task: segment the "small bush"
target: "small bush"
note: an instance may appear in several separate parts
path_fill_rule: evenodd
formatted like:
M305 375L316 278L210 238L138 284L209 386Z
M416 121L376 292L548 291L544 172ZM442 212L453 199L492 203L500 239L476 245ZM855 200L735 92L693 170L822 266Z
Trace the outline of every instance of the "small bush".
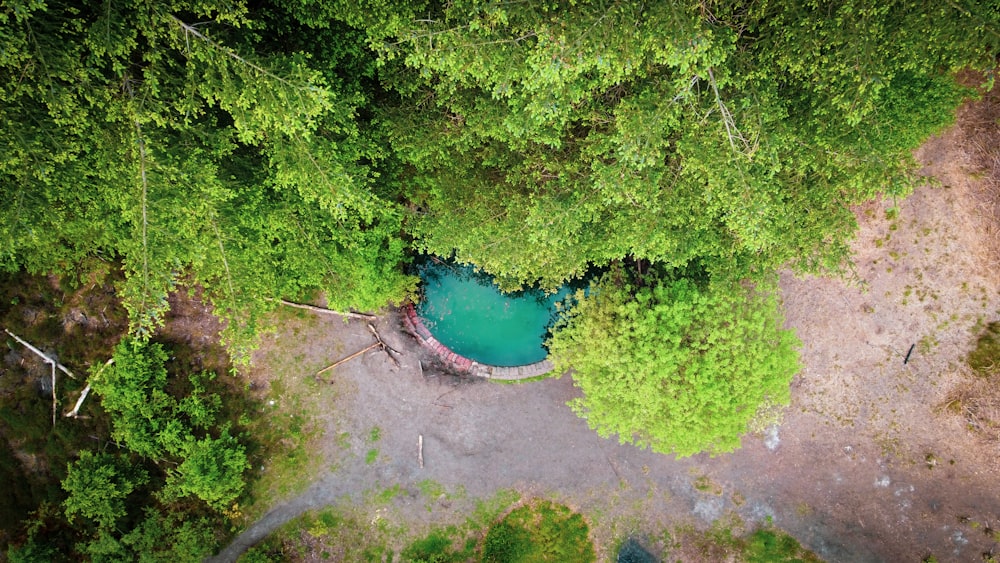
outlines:
M589 537L589 527L580 514L572 512L569 508L546 501L537 501L516 509L490 528L484 542L482 561L490 563L532 563L536 562L589 563L596 561L596 555Z

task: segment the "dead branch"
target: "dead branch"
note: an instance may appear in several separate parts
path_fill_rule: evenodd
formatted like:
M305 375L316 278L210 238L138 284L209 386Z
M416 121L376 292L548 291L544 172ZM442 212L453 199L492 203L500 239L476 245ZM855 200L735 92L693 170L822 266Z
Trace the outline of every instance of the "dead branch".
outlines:
M75 418L79 418L79 411L88 395L91 389L91 385L89 381L82 391L72 410L64 414L64 417ZM114 363L114 358L110 358L98 371L98 372L91 377L91 381L96 381L106 367Z
M362 355L370 350L378 348L384 352L398 369L400 365L398 361L392 354L402 354L385 343L377 331L371 323L367 323L367 327L377 341L363 349L348 356L324 368L316 373L316 377L350 360Z
M371 323L367 324L369 330L376 339L379 346L386 354L396 367L398 369L400 365L397 359L393 355L393 353L401 355L401 353L385 343L379 334Z
M73 418L78 418L78 413L83 403L87 397L91 389L89 382L81 393L72 410L64 414L64 417Z
M336 367L367 352L380 346L379 342L371 345L340 360L315 373L317 377L324 373L335 368Z
M54 428L56 422L58 406L58 401L56 391L56 363L51 361L51 374L52 396L52 424Z
M19 337L7 329L3 330L18 342L26 347L40 357L47 363L51 364L55 368L57 368L73 379L76 379L75 375L64 366L60 364L37 348Z
M424 468L423 453L423 436L418 434L418 458L419 466L422 470Z
M315 306L297 303L281 299L271 299L271 300L290 307L302 309L324 314L329 314L365 320L375 320L378 318L373 315L351 312L342 312Z

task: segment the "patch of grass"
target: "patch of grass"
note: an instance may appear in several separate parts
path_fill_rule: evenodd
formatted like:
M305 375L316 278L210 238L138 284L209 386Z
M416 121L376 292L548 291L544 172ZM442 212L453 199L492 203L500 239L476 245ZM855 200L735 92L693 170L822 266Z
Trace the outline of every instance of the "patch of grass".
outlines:
M715 483L706 475L701 475L694 480L693 487L700 492L717 495L721 495L723 491L722 487Z
M744 529L744 522L734 513L727 517L719 520L708 530L700 532L691 527L682 527L675 530L673 543L669 544L670 560L729 561L740 561L748 563L821 563L822 560L810 551L802 548L796 539L773 526L769 518L766 525L748 534Z
M487 527L508 507L520 500L521 496L517 491L507 489L499 491L490 499L476 501L476 507L472 515L469 519L471 526Z
M554 371L549 373L537 376L514 380L494 379L489 380L493 383L512 385L516 385L541 381L554 378L557 378L557 373Z
M596 555L589 537L589 527L580 514L573 512L567 507L542 500L536 500L513 511L489 529L483 544L482 561L489 563L506 563L548 561L557 561L565 563L590 563L596 561Z
M414 541L401 552L401 561L409 563L458 563L468 561L475 556L475 542L465 542L461 549L456 549L453 534L458 530L452 529L439 529L431 531L426 537Z
M374 426L370 431L368 437L368 441L371 443L375 443L379 441L381 436L381 430L378 426Z
M398 484L396 484L385 489L376 494L375 499L379 504L388 504L396 497L404 495L407 492Z
M978 374L982 376L989 376L1000 373L1000 321L995 321L988 324L985 329L978 337L975 349L969 353L967 360L968 365Z
M810 551L804 549L795 538L779 530L767 528L756 531L747 539L744 550L744 556L747 563L804 563L821 562L820 558Z
M374 464L377 459L379 455L379 450L374 448L367 451L365 458L365 462L368 466Z
M429 499L435 499L439 498L443 495L446 495L446 490L444 486L430 479L426 479L419 482L418 487L421 492L421 494Z
M368 519L356 511L330 508L319 512L310 512L289 522L240 559L241 563L259 563L295 560L314 560L319 557L324 560L379 563L394 560L392 545L393 530L381 521L369 523Z

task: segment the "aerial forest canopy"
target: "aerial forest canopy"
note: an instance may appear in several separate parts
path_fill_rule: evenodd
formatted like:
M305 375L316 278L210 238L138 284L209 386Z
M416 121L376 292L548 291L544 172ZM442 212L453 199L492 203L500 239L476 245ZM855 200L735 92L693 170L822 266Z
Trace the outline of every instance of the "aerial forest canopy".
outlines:
M787 401L787 383L797 368L793 338L781 329L780 309L773 296L775 271L836 272L844 266L856 222L849 206L879 196L904 197L917 181L911 149L951 121L956 104L972 92L953 77L962 68L990 72L1000 51L1000 5L992 1L839 1L537 2L305 0L294 2L193 1L6 2L0 10L0 110L5 125L0 146L0 269L36 273L67 272L94 255L120 265L125 275L118 291L129 313L131 336L143 341L157 329L175 287L199 285L226 325L224 338L235 358L246 359L264 316L279 299L303 299L322 292L332 308L369 310L410 298L417 282L404 266L418 251L454 257L491 273L507 288L536 284L549 290L596 267L609 269L595 285L594 301L566 320L552 342L558 365L574 368L587 397L574 406L597 427L669 452L725 451L761 403ZM711 400L679 415L660 403L638 405L646 414L623 420L619 409L643 389L663 389L655 380L602 395L632 369L666 379L689 370L711 373L731 378L722 386L669 387L676 393L711 388ZM732 417L698 443L671 430L650 431L663 415L680 421L692 414ZM603 364L586 346L599 337L635 346L637 363ZM707 353L695 358L681 349L666 363L659 343L690 344ZM736 373L749 373L760 387L732 384ZM755 363L728 368L748 348Z

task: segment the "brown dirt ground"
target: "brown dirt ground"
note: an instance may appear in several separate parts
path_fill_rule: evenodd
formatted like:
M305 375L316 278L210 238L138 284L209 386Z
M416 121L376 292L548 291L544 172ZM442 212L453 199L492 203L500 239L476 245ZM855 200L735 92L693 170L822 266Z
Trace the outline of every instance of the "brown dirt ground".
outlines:
M403 353L397 370L382 353L372 352L331 372L329 385L310 383L314 371L372 342L363 323L332 318L286 318L280 332L267 337L248 376L263 394L277 365L300 384L281 386L289 401L296 392L325 407L313 422L320 428L308 489L275 505L222 552L217 560L229 561L282 524L306 510L334 505L369 511L372 521L385 517L417 527L460 520L471 504L458 498L425 499L418 484L429 479L451 491L464 490L466 499L486 498L505 488L560 500L588 516L601 560L611 559L610 546L627 534L645 535L656 548L663 548L662 531L687 526L702 528L735 513L751 524L770 518L828 561L918 561L932 553L941 561L980 561L983 553L1000 552L1000 486L998 445L970 432L963 417L944 407L951 393L968 382L961 365L974 340L974 328L998 317L1000 302L994 219L988 206L990 179L967 150L972 111L967 107L962 124L927 142L916 155L934 179L898 205L898 217L886 216L893 202L874 202L856 209L861 228L854 246L856 271L850 279L799 278L783 273L782 288L788 323L801 337L804 369L793 381L792 402L780 426L744 439L742 450L713 458L703 455L677 460L598 437L564 405L579 393L569 376L514 386L455 378L434 372L415 342L401 332L396 315L384 314L376 324L384 338ZM398 484L403 494L382 505L370 503L373 493ZM365 463L371 428L381 428L377 461ZM417 465L417 436L423 436L424 468Z

